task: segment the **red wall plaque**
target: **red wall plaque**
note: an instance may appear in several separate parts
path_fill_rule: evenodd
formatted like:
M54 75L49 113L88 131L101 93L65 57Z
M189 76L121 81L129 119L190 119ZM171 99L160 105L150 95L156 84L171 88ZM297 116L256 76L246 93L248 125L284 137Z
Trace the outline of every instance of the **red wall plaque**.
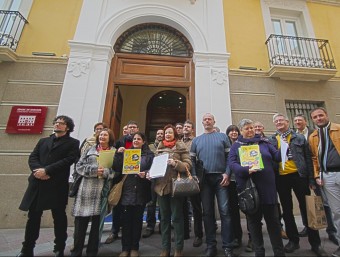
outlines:
M5 133L16 134L37 134L42 133L45 120L47 111L47 107L43 106L13 106L9 117Z

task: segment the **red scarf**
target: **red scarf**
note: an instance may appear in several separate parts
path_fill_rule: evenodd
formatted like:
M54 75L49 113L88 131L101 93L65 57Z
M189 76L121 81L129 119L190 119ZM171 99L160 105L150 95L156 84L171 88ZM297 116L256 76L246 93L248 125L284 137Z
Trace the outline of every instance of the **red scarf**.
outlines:
M97 146L97 152L99 152L103 150L110 150L111 147L110 146L106 147L102 147L99 143Z
M174 140L169 142L170 141L163 140L163 143L165 147L169 148L173 148L175 145L177 141L175 138Z

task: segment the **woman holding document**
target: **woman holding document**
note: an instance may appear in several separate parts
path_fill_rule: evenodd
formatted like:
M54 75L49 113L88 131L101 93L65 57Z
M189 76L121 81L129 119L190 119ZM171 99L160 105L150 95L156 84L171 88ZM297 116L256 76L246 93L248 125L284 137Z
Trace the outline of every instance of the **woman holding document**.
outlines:
M260 200L260 208L253 214L247 214L247 218L249 229L254 246L255 256L265 256L265 251L262 232L262 217L264 217L272 246L274 256L285 256L281 235L281 227L279 219L279 215L277 206L278 202L275 181L275 176L272 164L274 161L279 162L281 159L280 151L276 149L267 139L255 134L253 121L248 119L244 119L239 123L239 127L241 134L232 146L229 155L229 163L231 170L235 173L238 191L240 192L245 189L246 182L250 175L256 186Z
M159 143L156 153L156 155L167 154L169 155L166 171L164 177L156 178L154 190L158 195L158 200L161 216L161 226L162 248L161 256L165 257L170 256L171 242L171 219L173 223L175 234L175 250L174 257L182 256L182 252L184 245L184 229L183 206L183 197L171 197L172 187L172 179L177 177L177 172L186 173L186 169L190 170L192 165L188 149L184 143L180 141L177 133L175 127L171 125L167 125L164 129L165 133L165 139Z
M98 246L99 246L101 214L103 205L103 198L107 198L110 181L113 176L113 172L112 165L114 153L114 136L112 130L104 128L96 138L96 144L83 153L80 159L76 165L76 172L83 177L76 197L72 211L72 215L75 216L74 248L70 256L82 256L82 252L84 244L86 233L89 221L92 223L86 251L87 256L96 256L98 252ZM100 160L100 153L105 151L112 159L105 162L111 161L111 164L101 165Z
M144 133L138 132L133 135L133 147L128 150L122 148L116 153L113 166L114 166L115 171L121 174L120 179L124 176L127 176L124 182L122 190L122 194L120 199L120 203L122 207L122 237L121 241L122 245L122 251L119 256L122 257L139 257L139 241L140 241L143 223L143 215L146 204L151 200L151 181L147 177L147 173L151 166L155 154L149 149ZM134 160L140 160L140 172L132 174L122 174L123 162L123 157L124 151L131 151L129 150L141 149L139 158L135 155Z

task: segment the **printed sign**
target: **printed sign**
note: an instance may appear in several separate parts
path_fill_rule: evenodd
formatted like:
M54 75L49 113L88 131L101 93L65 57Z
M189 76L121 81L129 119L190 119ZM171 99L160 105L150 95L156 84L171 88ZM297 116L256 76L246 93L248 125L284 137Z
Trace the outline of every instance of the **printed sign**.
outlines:
M11 134L42 134L47 111L47 107L43 106L13 106L10 114L5 132Z
M124 156L123 169L122 173L125 174L137 174L140 172L141 154L141 149L126 149L124 152Z

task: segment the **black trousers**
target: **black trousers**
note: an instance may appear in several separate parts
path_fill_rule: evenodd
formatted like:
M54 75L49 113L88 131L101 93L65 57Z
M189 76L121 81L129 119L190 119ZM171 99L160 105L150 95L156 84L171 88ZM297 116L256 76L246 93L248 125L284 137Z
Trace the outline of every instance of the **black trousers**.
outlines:
M155 191L153 190L153 186L151 189L151 194L152 198L150 202L148 204L146 208L147 213L146 220L147 225L147 229L154 231L156 223L156 211L157 195ZM158 214L158 218L160 221L160 211Z
M297 227L294 216L293 211L292 190L294 192L299 204L303 225L307 227L308 239L309 242L312 247L317 247L321 245L321 241L318 230L313 230L308 227L307 221L307 217L305 196L310 194L309 183L307 178L300 177L297 172L290 174L277 176L277 189L280 199L286 231L289 240L295 243L299 243L299 236Z
M203 238L203 217L202 204L200 194L196 194L192 196L191 195L189 199L191 203L193 213L194 223L194 231L195 237Z
M112 234L118 234L120 230L121 224L122 207L120 203L119 203L113 208L112 209L112 229L111 227Z
M86 234L87 229L90 219L91 221L91 228L89 236L88 241L87 249L86 250L87 256L96 256L98 252L99 242L99 233L100 219L100 215L96 215L94 216L90 216L84 217L76 216L75 219L74 243L74 249L71 253L71 256L82 256L82 253L84 245Z
M33 204L29 210L28 215L28 219L26 224L25 235L22 250L23 253L33 254L33 250L35 246L36 241L39 237L41 218L44 211L35 210L35 204ZM54 242L55 246L54 247L54 251L64 251L66 243L67 237L67 225L66 206L65 206L51 210L54 224L54 232L55 238Z
M242 240L242 236L243 232L242 230L241 223L240 212L238 202L238 195L236 187L236 182L234 181L230 181L230 183L228 187L227 187L229 195L229 211L230 211L233 234L234 239Z
M123 204L122 209L122 216L121 220L122 224L122 240L121 238L122 245L122 251L139 250L139 241L140 241L143 224L143 216L145 205L130 205L124 206Z
M268 205L270 204L262 204L259 209L256 213L251 215L247 215L247 220L252 240L254 246L255 256L265 256L265 251L262 230L262 217L264 217L266 224L267 229L272 247L275 256L285 256L283 244L281 236L281 227L279 219L278 209L276 204Z

